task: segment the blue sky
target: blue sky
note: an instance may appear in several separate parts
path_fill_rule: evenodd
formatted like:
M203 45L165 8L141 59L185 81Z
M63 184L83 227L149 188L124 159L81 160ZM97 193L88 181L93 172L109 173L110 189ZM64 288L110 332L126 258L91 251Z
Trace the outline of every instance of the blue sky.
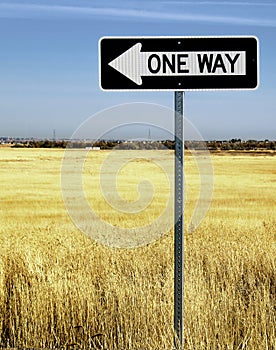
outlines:
M142 0L138 1L50 0L0 0L0 136L16 136L51 137L55 128L57 138L70 137L77 127L90 116L102 110L122 103L139 102L149 102L173 108L173 92L105 92L100 90L98 79L98 40L103 36L161 36L255 35L260 39L260 87L253 91L225 91L187 92L185 96L185 115L194 123L205 139L226 139L236 137L246 139L276 139L276 68L276 1L270 0L260 1L196 1ZM157 114L150 117L149 123L159 123ZM106 120L96 120L104 126ZM172 127L173 114L169 123Z

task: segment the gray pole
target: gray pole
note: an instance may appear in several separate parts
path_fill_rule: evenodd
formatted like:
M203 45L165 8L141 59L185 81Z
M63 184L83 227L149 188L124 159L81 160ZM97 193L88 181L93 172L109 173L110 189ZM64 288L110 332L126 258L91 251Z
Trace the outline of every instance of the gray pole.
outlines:
M176 336L175 343L175 349L183 348L183 318L184 278L184 202L183 197L184 191L183 189L184 161L184 92L176 91L175 94L175 196L174 241L174 327Z

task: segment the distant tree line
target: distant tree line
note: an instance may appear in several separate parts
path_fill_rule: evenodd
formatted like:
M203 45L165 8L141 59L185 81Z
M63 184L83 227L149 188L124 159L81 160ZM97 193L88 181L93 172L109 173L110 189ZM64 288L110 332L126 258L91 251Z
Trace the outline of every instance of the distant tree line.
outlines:
M66 148L67 144L67 142L63 140L59 141L45 140L33 140L29 141L24 141L19 143L15 143L10 147L17 148Z
M122 150L138 150L143 149L147 150L168 149L173 150L175 147L175 143L173 140L151 141L133 141L111 140L100 140L95 142L89 141L69 141L61 140L57 141L49 140L32 140L13 144L12 147L17 148L67 148L82 148L99 147L102 149L112 149L114 148ZM202 150L207 149L211 151L237 151L272 150L276 150L276 141L262 140L248 140L246 141L236 138L230 140L226 140L198 141L185 141L184 145L185 149L189 149Z
M226 150L224 151L231 150L243 151L262 150L276 150L276 141L270 141L267 139L263 141L255 140L250 140L244 141L240 139L235 138L227 141L218 141L216 140L207 142L208 149L212 151L213 150Z

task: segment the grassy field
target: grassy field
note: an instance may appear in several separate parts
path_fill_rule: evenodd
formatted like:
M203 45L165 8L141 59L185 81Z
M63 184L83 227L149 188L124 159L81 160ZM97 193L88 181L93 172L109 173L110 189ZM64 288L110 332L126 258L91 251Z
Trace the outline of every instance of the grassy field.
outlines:
M118 249L105 246L90 239L76 228L67 213L60 190L60 172L63 154L62 150L0 148L0 177L1 185L0 200L0 347L77 349L140 350L169 350L173 348L173 234L172 230L153 243L136 249ZM185 350L272 350L276 348L276 157L270 154L249 155L221 153L212 156L215 184L212 204L200 227L194 233L185 235ZM135 183L138 179L137 175L141 169L156 184L156 196L151 203L149 210L139 213L130 220L128 216L116 214L102 199L97 188L100 165L108 153L101 151L91 153L89 162L84 169L84 187L89 189L88 201L95 204L99 215L113 225L131 227L131 222L148 224L161 213L169 191L167 179L150 161L142 164L139 159L128 164L129 169L122 169L117 185L121 196L131 204L139 197ZM187 156L185 165L187 190L186 221L190 219L195 204L199 182L197 168L191 156ZM173 152L163 151L165 161L172 162ZM154 159L155 153L151 151L150 158Z

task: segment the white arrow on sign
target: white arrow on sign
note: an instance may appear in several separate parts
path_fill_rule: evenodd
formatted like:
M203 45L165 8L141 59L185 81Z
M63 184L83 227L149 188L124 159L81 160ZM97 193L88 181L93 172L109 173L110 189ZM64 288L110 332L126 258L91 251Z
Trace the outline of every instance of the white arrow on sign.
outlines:
M246 51L208 51L178 52L141 52L142 44L138 43L129 49L109 63L110 66L134 82L138 85L142 85L142 76L191 76L199 75L203 76L210 75L246 75Z

